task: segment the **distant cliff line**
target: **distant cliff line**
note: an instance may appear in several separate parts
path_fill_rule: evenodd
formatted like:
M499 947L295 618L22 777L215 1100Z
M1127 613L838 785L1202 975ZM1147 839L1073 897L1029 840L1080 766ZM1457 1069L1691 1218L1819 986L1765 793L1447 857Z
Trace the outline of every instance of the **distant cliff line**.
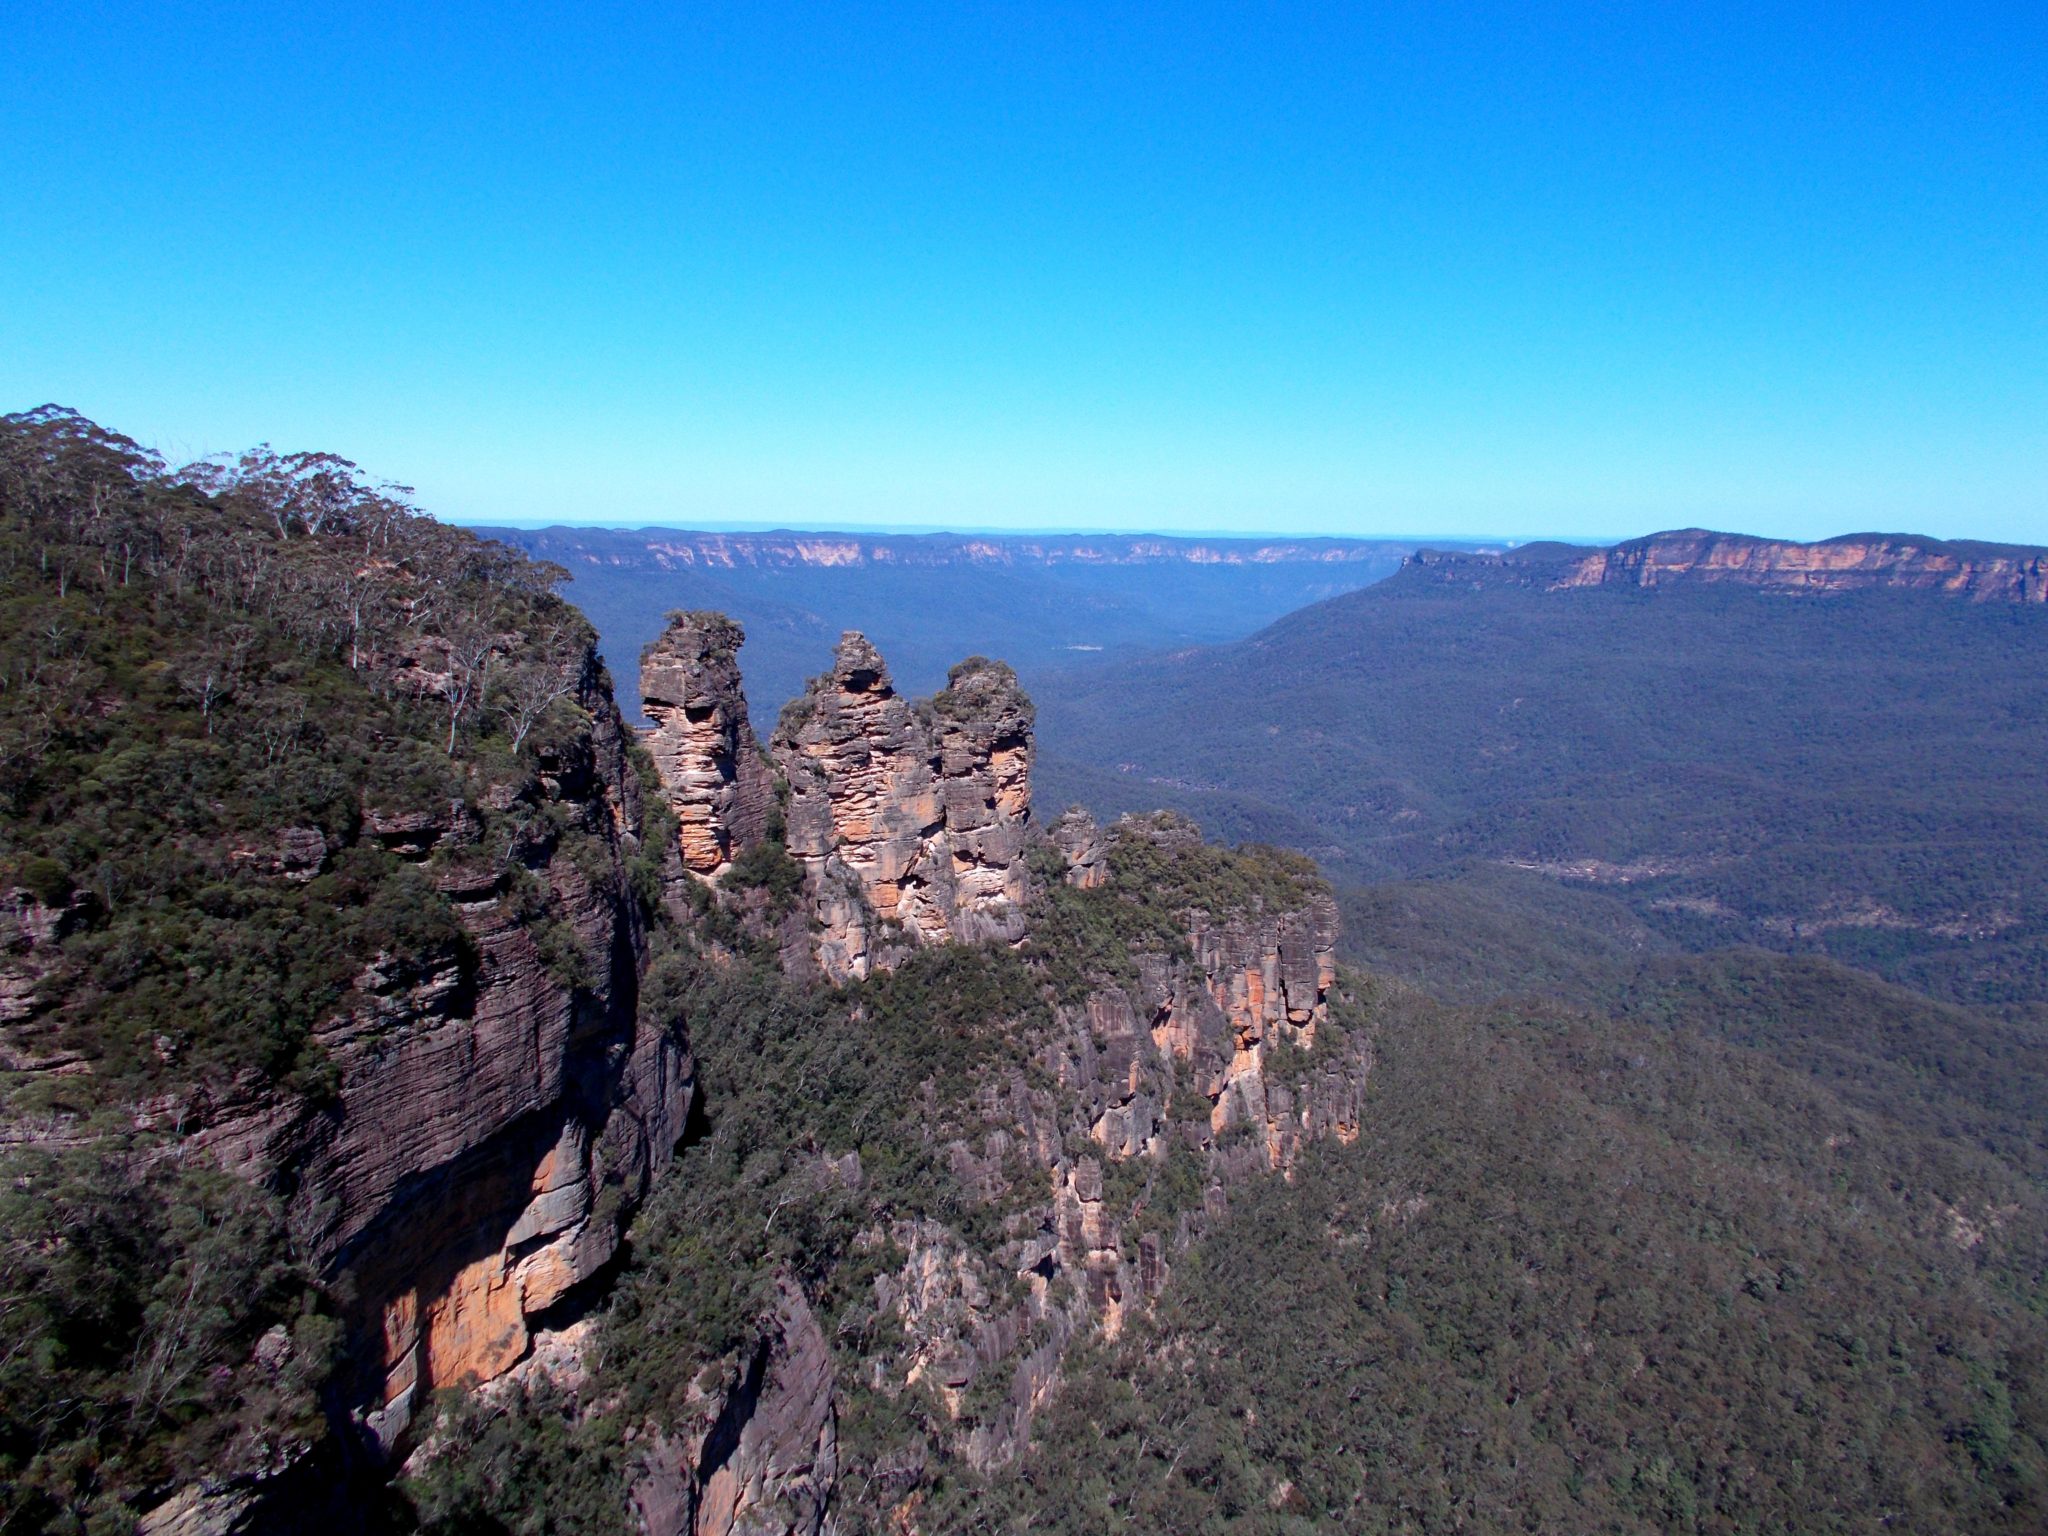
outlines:
M636 566L659 570L807 567L815 568L1076 565L1226 565L1345 564L1376 560L1415 549L1415 539L1192 537L1161 535L854 534L797 530L733 533L654 527L631 529L556 526L532 531L477 527L479 535L504 539L539 556L568 564Z
M1725 583L1802 595L1881 589L1934 591L1978 602L2048 603L2048 549L1893 534L1852 534L1807 544L1695 529L1662 532L1602 549L1552 543L1534 544L1504 553L1420 549L1406 564L1402 578L1452 584L1529 586L1554 591L1601 587L1651 588L1676 584Z

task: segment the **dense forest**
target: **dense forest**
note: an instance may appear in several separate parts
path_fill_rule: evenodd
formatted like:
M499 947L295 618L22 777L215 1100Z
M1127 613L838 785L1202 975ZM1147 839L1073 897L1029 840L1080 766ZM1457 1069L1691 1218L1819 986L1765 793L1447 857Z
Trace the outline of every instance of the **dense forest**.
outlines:
M1554 926L1576 894L1509 900L1494 870L1525 871L1620 900L1648 932L1686 950L1743 943L1826 954L1944 999L2020 1012L2048 1005L2048 891L2034 875L2048 849L2048 791L2038 767L2048 746L2048 612L2037 604L1975 603L1936 592L1862 591L1801 598L1732 584L1554 590L1506 580L1453 585L1414 565L1380 585L1310 607L1239 643L1065 675L1041 689L1047 788L1109 814L1166 803L1228 836L1261 838L1310 851L1340 883L1378 886L1377 911L1412 928L1427 915L1393 916L1397 895L1433 911L1470 898L1497 926L1508 907L1525 906L1537 929Z
M1944 607L1869 681L1869 657L1909 610L1887 601L1751 607L1739 592L1680 607L1688 648L1671 654L1669 594L1539 610L1390 593L1394 623L1360 629L1340 602L1217 657L1157 665L1125 700L1135 752L1177 751L1105 782L1217 811L1221 830L1330 851L1340 891L1301 853L1209 842L1178 815L1034 820L1021 942L908 946L900 964L831 986L808 969L784 804L714 884L683 877L650 758L622 735L588 624L555 594L560 572L434 522L339 458L269 452L173 470L115 433L53 408L0 419L0 983L0 1531L869 1532L2038 1531L2048 1519L2048 1064L2028 962L2034 892L2017 868L2039 817L2032 619ZM529 1276L544 1217L571 1198L602 1255L532 1310L503 1369L446 1368L401 1421L379 1341L458 1290L402 1289L365 1313L374 1244L438 1263L437 1228L461 1235L460 1275ZM425 1160L396 1184L423 1222L347 1229L298 1182L416 1050L449 1039L470 1053L430 1078L448 1120L504 1117L505 1135ZM1907 929L1736 945L1815 897L1807 881L1923 916L2008 901L2016 924L1977 944ZM563 1051L554 1099L485 1106L480 1027L522 956L554 1023L509 1029L515 1055ZM688 1117L641 1163L632 1127L652 1118L616 1074L652 1038ZM1666 856L1710 863L1616 888L1499 861ZM310 1129L299 1162L224 1161L218 1132L234 1115ZM1906 750L1898 699L1970 760L1938 780ZM1080 685L1038 709L1103 730L1108 695ZM1798 655L1809 685L1766 730L1757 713ZM1593 626L1614 670L1563 662L1573 623ZM1752 765L1654 775L1707 741ZM1955 681L1959 657L2006 670L1998 688ZM1197 762L1235 789L1156 785ZM557 1176L569 1151L587 1156L587 1189ZM395 1141L435 1110L402 1105Z
M1622 1025L1557 1011L1448 1010L1399 997L1384 1005L1368 1129L1357 1145L1318 1154L1293 1181L1248 1187L1153 1321L1077 1370L1021 1467L991 1491L985 1528L1098 1532L1128 1523L1156 1531L1689 1531L2032 1530L2043 1520L2043 1250L2039 1191L1997 1165L1859 1108L1819 1083L1686 1026Z

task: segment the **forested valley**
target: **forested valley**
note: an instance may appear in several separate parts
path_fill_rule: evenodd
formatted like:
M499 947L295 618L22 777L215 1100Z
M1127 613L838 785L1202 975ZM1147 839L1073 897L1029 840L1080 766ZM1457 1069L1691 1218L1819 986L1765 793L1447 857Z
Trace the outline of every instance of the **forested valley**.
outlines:
M2031 859L2039 806L2033 619L1911 592L1753 610L1749 592L1683 600L1690 692L1658 691L1661 594L1487 597L1471 628L1441 591L1354 595L1217 653L1029 699L1002 662L970 656L928 698L899 694L877 649L850 634L759 741L742 692L743 629L720 614L678 611L642 665L654 730L626 726L589 623L557 593L561 572L437 522L341 458L258 452L178 469L68 411L0 419L0 1297L0 1530L99 1532L908 1532L2039 1531L2048 1515L2048 1105ZM1886 673L1969 758L1950 774L1914 762L1884 695L1843 691L1894 621L1916 635ZM1804 655L1816 697L1767 717L1729 677L1739 655L1762 677ZM1645 772L1670 718L1751 766ZM1567 655L1574 623L1623 637L1621 693ZM1620 883L1574 874L1579 860L1691 860ZM1898 925L1841 924L1836 894L1899 914ZM1133 755L1074 766L1074 743L1115 734ZM1605 778L1559 743L1561 720L1607 759ZM1401 622L1354 635L1369 602Z

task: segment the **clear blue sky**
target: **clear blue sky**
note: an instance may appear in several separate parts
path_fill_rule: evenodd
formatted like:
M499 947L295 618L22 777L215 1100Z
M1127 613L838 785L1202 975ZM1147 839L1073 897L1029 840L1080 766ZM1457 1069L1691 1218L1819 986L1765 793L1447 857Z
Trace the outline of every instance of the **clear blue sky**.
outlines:
M0 409L57 399L180 457L267 441L344 452L452 518L1623 535L1686 522L1803 537L1874 527L2048 543L2048 5L1122 6L380 6L14 5L0 73Z

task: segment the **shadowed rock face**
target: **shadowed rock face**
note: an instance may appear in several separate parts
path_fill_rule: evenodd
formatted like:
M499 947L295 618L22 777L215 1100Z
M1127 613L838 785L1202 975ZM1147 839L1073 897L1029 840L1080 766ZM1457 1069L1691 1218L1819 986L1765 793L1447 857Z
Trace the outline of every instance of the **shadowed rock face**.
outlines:
M675 614L666 630L642 657L640 680L644 711L656 725L643 736L679 825L678 839L684 868L702 880L716 882L736 855L765 836L773 799L772 776L761 754L748 717L736 654L745 637L740 626L718 614Z
M1022 849L1029 822L1032 709L1007 665L978 658L955 668L949 688L917 707L895 692L884 661L864 636L849 631L840 642L833 667L787 709L773 739L774 762L788 780L788 852L803 865L815 929L817 965L834 982L866 975L912 944L1020 938L1026 883Z
M696 1086L681 1021L642 1018L637 1001L647 939L621 867L638 821L638 782L627 763L625 730L592 654L579 696L589 727L543 755L531 783L507 788L593 841L610 867L601 880L556 849L553 834L514 851L586 958L585 976L575 985L545 963L532 925L495 878L468 877L459 858L442 878L468 936L469 955L450 953L414 968L374 962L357 981L355 1001L318 1031L339 1086L325 1102L280 1096L252 1081L246 1096L182 1110L203 1126L195 1139L229 1169L288 1191L294 1235L349 1299L352 1368L348 1390L368 1432L389 1447L431 1389L499 1378L527 1355L537 1319L610 1262L633 1207L679 1142ZM419 860L475 842L476 820L458 803L442 816L410 816L399 856ZM373 834L390 820L369 805L363 820Z
M837 1433L830 1349L798 1285L785 1275L778 1280L773 1316L736 1382L722 1392L694 1393L683 1422L650 1437L641 1454L632 1487L633 1510L647 1536L815 1536L823 1528L837 1471Z

